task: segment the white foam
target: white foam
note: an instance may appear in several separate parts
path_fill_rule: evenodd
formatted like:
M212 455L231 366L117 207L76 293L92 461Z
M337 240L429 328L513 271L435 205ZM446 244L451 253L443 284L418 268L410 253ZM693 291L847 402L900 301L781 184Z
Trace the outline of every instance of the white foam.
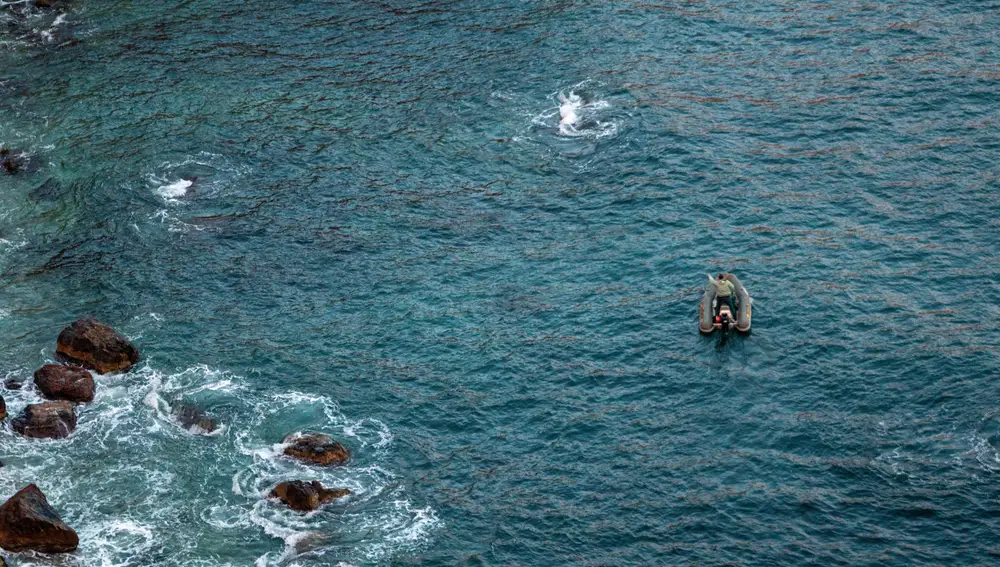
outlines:
M564 96L560 91L558 99L561 104L559 108L560 118L560 131L562 132L564 128L572 128L579 120L577 112L583 104L581 97L570 91L569 97Z
M532 124L547 129L554 128L560 137L598 139L617 135L620 128L620 120L604 116L611 106L609 102L595 97L581 96L578 91L585 88L594 88L588 80L551 94L550 98L556 101L557 107L550 107L530 119ZM522 141L524 137L514 136L511 140Z
M155 191L162 197L168 200L174 200L187 194L189 188L193 185L193 181L185 179L181 179L171 183L157 187Z

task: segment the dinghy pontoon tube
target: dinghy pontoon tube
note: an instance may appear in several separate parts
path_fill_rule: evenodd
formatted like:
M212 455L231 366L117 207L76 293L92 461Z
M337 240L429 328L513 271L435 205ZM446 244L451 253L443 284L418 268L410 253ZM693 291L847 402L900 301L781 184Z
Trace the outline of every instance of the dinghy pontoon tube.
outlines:
M736 314L730 313L728 304L724 303L720 311L720 320L716 320L715 313L717 282L711 275L708 276L709 282L701 301L699 315L699 328L702 333L711 333L717 329L728 331L730 322L734 322L737 330L743 332L749 332L751 327L752 309L752 300L748 292L737 277L732 274L727 274L723 277L734 285L735 293Z

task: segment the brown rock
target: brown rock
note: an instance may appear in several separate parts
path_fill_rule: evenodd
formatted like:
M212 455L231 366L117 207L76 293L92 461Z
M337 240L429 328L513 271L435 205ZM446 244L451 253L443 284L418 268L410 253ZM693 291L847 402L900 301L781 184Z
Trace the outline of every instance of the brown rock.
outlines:
M27 437L40 438L59 438L66 437L75 429L77 421L73 404L67 401L56 401L27 405L20 416L11 421L15 431Z
M95 383L92 374L83 368L58 365L46 365L34 372L34 379L36 387L46 398L58 400L62 399L73 402L93 402L95 391Z
M1 395L0 398L0 421L1 421L7 417L7 414L5 401Z
M175 410L175 415L178 422L186 429L195 433L213 433L218 427L215 421L199 407L195 405L186 403L181 403Z
M344 445L335 441L328 435L308 433L310 434L291 434L282 441L289 445L284 449L284 454L298 459L307 462L324 466L334 466L346 464L350 457L350 452Z
M294 510L309 511L317 509L321 504L351 494L349 489L327 489L318 481L307 482L297 480L278 484L271 492L271 496L279 499Z
M50 0L35 0L34 4L35 4L36 7L43 8L48 8L52 7L52 1Z
M91 318L86 318L75 322L60 333L57 343L57 354L66 360L96 371L101 374L127 370L139 360L138 352L132 344L110 327Z
M19 491L0 507L0 547L12 552L33 551L44 553L54 553L69 552L76 549L79 542L77 534L62 521L54 510L48 503L44 494L33 484Z

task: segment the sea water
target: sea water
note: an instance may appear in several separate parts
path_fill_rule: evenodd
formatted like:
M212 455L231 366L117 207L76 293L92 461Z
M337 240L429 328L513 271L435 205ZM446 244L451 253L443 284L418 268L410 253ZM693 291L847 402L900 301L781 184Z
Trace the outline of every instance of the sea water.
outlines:
M79 409L79 428L66 440L31 440L0 430L0 498L34 482L81 539L79 551L59 558L8 553L12 565L110 566L509 565L988 565L996 562L1000 483L997 297L1000 4L985 1L881 3L496 1L175 2L75 0L48 11L27 2L0 2L0 143L22 156L23 171L0 177L0 376L26 380L26 389L2 392L12 415L39 399L29 375L52 358L58 331L80 316L95 315L135 341L143 360L130 373L97 376L97 398ZM703 337L697 333L697 308L706 275L735 272L756 298L752 335ZM349 446L354 457L346 467L319 469L282 458L281 439L296 431L324 431ZM312 513L292 512L266 497L274 483L316 479L353 494ZM184 429L172 416L181 403L201 406L221 424L210 436ZM576 123L560 128L560 94L575 96Z

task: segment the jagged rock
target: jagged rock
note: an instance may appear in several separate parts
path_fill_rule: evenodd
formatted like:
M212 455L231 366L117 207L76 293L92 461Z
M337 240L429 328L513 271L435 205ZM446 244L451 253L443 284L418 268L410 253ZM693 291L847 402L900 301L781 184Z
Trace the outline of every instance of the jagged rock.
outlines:
M56 401L27 405L20 416L11 421L15 431L27 437L42 438L59 438L66 437L75 429L77 421L73 404L67 401Z
M175 408L174 413L177 420L184 428L195 433L213 433L218 427L215 421L199 407L195 405L186 403L181 403Z
M95 383L92 374L83 368L49 364L34 372L34 381L37 388L46 398L57 400L66 400L72 402L93 402L95 391Z
M316 510L321 504L351 494L349 489L327 489L318 481L307 482L297 480L278 484L271 492L271 496L279 499L294 510L306 511Z
M75 322L60 333L57 343L57 354L63 359L96 371L101 374L127 370L139 360L138 351L130 342L108 326L92 318L85 318Z
M0 398L0 421L1 421L7 417L7 413L5 401L1 395Z
M22 384L20 381L13 379L8 379L4 384L5 388L9 390L19 390L22 388Z
M284 454L303 461L324 466L333 466L345 464L350 459L350 452L344 445L333 440L329 435L310 433L306 434L292 434L285 438L282 442L289 445L284 449Z
M63 522L39 489L33 484L19 491L0 507L0 547L12 552L33 551L44 553L58 553L74 551L77 547L79 542L77 534Z

